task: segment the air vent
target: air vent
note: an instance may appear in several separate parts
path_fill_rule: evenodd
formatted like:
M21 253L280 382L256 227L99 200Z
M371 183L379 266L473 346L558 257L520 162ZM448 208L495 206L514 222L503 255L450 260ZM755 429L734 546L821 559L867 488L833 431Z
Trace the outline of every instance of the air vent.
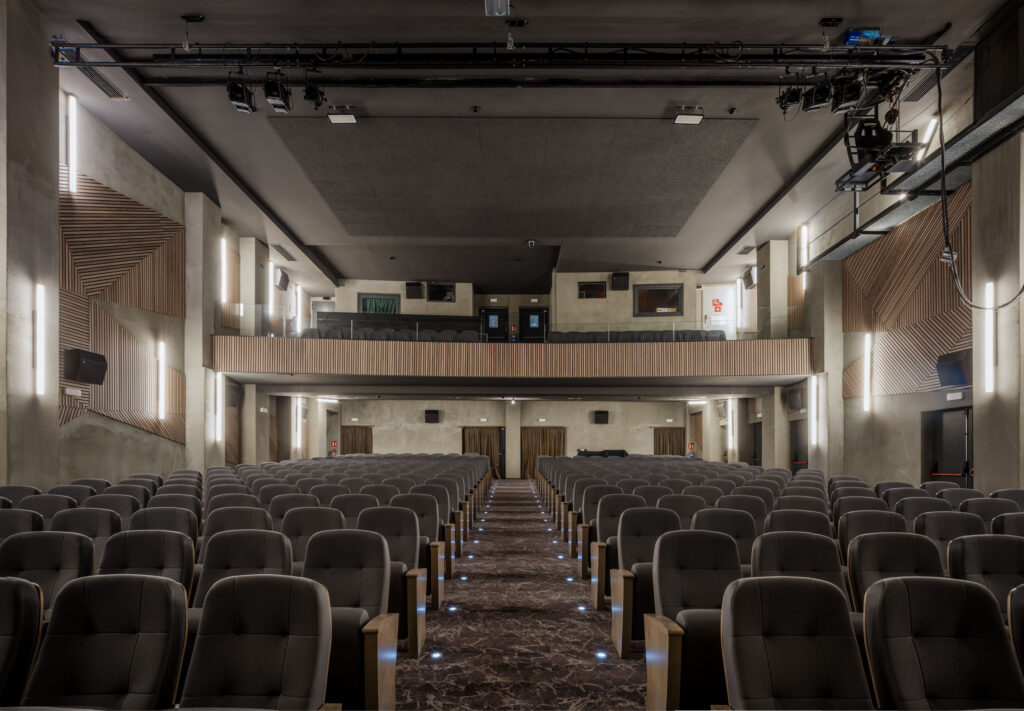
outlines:
M751 245L748 245L741 248L737 253L739 255L744 255L744 256L749 254L755 250L755 246Z
M95 85L109 98L113 100L128 100L128 96L124 93L104 75L99 71L93 67L87 66L81 66L77 68L84 75ZM62 48L57 50L62 57L69 61L77 61L79 57L77 50L69 48Z
M296 261L294 257L282 246L277 244L273 244L272 247L287 261L292 262Z
M915 102L920 100L932 89L936 87L936 76L934 71L929 70L924 72L923 78L910 91L903 94L902 100L906 102ZM956 67L966 59L975 49L975 44L962 44L956 48L947 67L942 70L943 79Z

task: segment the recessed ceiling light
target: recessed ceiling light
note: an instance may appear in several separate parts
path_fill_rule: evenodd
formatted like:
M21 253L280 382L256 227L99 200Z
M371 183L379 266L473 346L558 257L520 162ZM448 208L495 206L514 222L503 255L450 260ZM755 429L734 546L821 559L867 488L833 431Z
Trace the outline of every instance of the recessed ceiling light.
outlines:
M352 107L331 107L328 111L327 116L331 123L336 124L357 124L357 119Z
M674 123L678 125L700 125L704 118L704 110L700 105L695 107L681 107L675 116Z

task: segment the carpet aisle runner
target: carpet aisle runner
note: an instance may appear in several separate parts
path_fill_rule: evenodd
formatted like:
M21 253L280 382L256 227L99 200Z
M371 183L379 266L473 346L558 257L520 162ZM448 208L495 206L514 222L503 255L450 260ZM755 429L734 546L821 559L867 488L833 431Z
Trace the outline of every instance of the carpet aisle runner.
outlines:
M542 509L531 481L503 480L493 486L487 508L455 566L455 580L446 583L446 602L442 611L428 611L425 653L418 661L399 655L397 678L398 709L643 709L645 674L642 658L620 660L610 642L610 613L589 607L589 582L575 579L575 564L568 559L567 546L551 531L551 516Z

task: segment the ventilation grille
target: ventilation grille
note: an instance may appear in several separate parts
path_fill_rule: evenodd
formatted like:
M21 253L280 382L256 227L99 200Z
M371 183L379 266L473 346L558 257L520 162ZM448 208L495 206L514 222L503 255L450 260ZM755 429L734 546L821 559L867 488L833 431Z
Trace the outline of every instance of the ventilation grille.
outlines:
M113 100L127 100L128 96L96 68L87 66L82 66L77 69L103 92L107 97ZM69 61L78 61L78 56L75 49L68 48L62 48L57 50L61 57Z
M747 245L738 250L737 255L747 255L754 251L755 246L751 245Z
M276 244L271 245L286 261L291 262L296 261L294 257L283 246Z
M903 95L902 100L906 102L915 102L920 100L931 90L936 87L936 76L934 71L929 70L924 73L923 77L913 89ZM949 73L966 59L975 49L975 44L962 44L956 48L950 62L948 67L942 70L942 75L944 79Z

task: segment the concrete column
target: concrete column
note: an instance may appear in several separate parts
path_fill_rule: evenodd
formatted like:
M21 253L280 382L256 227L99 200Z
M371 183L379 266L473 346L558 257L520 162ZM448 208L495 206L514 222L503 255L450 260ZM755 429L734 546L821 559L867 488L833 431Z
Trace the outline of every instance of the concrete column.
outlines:
M269 290L268 263L269 258L267 245L254 237L240 237L238 241L240 261L240 298L242 309L240 336L259 336L265 333L264 323L268 324L266 308Z
M744 461L749 463L753 455L753 427L748 414L748 399L736 399L736 459L733 461Z
M762 466L769 468L775 467L788 468L791 460L790 451L788 408L785 397L785 389L781 387L774 387L770 395L766 396L763 401L762 434Z
M293 398L279 396L276 398L277 406L278 436L278 456L280 460L297 459L294 447L294 405Z
M844 344L842 302L842 262L827 261L818 264L807 276L807 312L810 334L813 339L812 368L818 376L817 445L808 444L809 467L823 470L828 477L844 474L845 450L844 432L845 428L844 407L842 395L842 375L844 368ZM808 390L808 407L810 399L810 390Z
M0 280L0 350L4 354L0 374L0 482L29 483L44 487L58 483L57 427L58 423L59 251L58 192L59 170L59 107L58 74L44 48L49 37L41 28L37 11L31 3L0 0L0 227L0 253L3 263ZM43 352L36 353L36 285L43 286ZM36 367L45 375L43 394L36 393Z
M184 332L186 392L186 454L189 467L203 471L208 467L223 464L223 447L216 447L214 414L215 390L215 378L212 369L211 338L214 328L214 310L217 300L219 251L221 220L219 208L202 193L185 193L186 284L186 315Z
M521 477L521 440L522 404L514 405L510 402L505 402L505 428L506 432L505 447L505 477L511 479Z
M788 334L788 291L789 261L789 244L787 240L771 240L761 245L757 251L758 284L757 289L757 329L760 338L785 338Z
M722 456L726 445L726 433L720 426L720 420L717 410L717 400L708 400L707 405L704 409L703 441L703 459L710 462L723 462Z
M985 311L975 310L973 317L973 389L975 486L986 492L1001 488L1018 488L1024 483L1021 444L1021 306L1019 302L996 313L994 392L985 393ZM1024 178L1024 139L1018 134L973 164L972 249L972 301L983 304L986 283L993 282L996 305L1014 296L1019 287L1022 271L1021 235L1024 230Z
M305 402L308 409L308 417L305 425L308 429L308 458L327 456L326 425L326 412L325 405L314 398L306 398Z
M256 464L269 460L269 396L259 391L256 385L252 384L243 385L244 392L241 413L241 452L242 462Z

